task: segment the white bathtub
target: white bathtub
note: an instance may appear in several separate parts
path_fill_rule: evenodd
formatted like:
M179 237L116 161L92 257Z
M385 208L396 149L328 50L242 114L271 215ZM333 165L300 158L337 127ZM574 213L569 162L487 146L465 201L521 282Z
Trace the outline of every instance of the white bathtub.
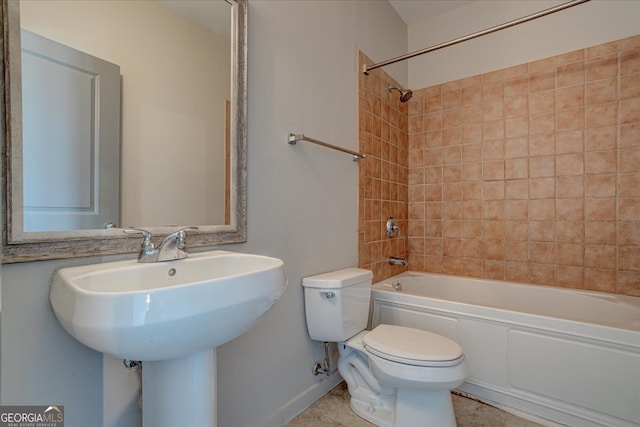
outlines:
M600 293L432 274L407 272L373 285L372 326L382 323L408 326L431 331L448 337L460 343L467 358L471 375L460 390L490 403L524 412L556 423L579 427L623 427L640 426L640 298Z

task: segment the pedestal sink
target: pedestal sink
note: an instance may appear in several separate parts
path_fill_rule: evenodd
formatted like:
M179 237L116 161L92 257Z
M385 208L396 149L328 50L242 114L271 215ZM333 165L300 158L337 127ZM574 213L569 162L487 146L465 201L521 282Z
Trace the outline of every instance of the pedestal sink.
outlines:
M50 299L54 313L64 329L78 341L94 350L121 358L142 361L143 395L143 427L185 426L216 427L216 347L243 334L274 306L285 291L287 282L283 262L275 258L222 251L195 253L183 260L154 263L138 263L134 260L106 263L59 269L54 276L50 293Z

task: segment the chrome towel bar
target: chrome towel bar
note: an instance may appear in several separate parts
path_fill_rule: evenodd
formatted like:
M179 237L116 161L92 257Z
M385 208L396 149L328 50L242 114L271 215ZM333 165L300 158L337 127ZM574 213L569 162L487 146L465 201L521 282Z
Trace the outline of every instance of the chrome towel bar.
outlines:
M294 145L299 141L305 141L320 145L325 147L347 153L352 155L354 161L365 158L365 155L351 150L340 147L312 138L302 134L289 133L288 143Z

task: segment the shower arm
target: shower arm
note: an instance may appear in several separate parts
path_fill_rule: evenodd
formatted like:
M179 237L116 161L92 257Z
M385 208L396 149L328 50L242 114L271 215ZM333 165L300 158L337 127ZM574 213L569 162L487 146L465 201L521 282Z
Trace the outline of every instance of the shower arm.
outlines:
M403 55L384 61L370 65L363 65L363 73L367 75L373 70L382 67L401 61L413 58L414 57L451 46L511 27L567 9L589 1L590 0L573 0L554 7L543 10L536 13L495 26L490 28L439 44Z

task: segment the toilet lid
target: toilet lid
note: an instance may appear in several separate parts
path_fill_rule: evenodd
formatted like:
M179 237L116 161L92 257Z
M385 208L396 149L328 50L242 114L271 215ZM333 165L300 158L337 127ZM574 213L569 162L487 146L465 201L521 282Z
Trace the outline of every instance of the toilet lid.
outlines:
M445 337L423 330L399 326L380 324L366 335L363 340L366 350L384 359L412 365L425 366L449 366L457 364L463 356L462 349L459 344Z

